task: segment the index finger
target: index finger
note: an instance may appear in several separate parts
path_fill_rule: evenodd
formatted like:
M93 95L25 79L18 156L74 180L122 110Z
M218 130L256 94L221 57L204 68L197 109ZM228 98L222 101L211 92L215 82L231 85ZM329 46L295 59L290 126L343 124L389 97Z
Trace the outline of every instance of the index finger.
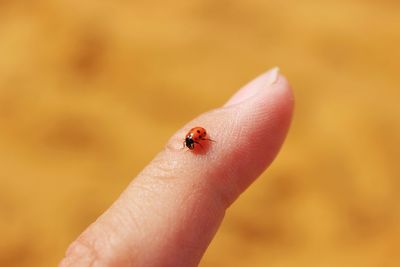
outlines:
M222 107L203 114L186 125L171 138L165 148L133 181L114 204L71 245L61 266L196 266L216 231L223 218L226 209L271 162L277 154L289 127L293 104L293 99L289 85L285 78L279 74L276 68L257 78L239 91ZM195 126L201 126L205 128L212 139L217 142L209 143L205 142L205 147L186 152L181 149L183 139L188 130Z

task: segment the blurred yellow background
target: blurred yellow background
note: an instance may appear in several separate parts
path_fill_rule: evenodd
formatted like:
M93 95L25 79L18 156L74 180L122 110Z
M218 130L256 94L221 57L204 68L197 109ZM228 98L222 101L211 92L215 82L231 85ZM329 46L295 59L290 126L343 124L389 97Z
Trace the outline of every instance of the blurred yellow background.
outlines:
M198 114L222 104L242 85L265 70L277 65L289 79L295 91L296 107L292 128L282 151L272 166L228 211L224 223L201 263L202 267L230 266L274 267L311 266L400 266L400 147L400 73L400 2L395 0L377 1L268 1L256 0L238 1L216 0L190 1L112 1L42 0L38 1L2 0L0 7L0 267L55 266L62 257L67 246L79 233L108 207L130 181L154 156L173 132Z

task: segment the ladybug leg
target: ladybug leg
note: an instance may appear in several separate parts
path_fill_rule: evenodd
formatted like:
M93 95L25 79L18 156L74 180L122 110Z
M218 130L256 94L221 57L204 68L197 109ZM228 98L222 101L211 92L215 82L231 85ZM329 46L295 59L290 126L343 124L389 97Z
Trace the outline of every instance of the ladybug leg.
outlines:
M203 148L202 144L199 142L195 141L194 142L194 143L201 145L199 146Z
M207 138L205 138L201 140L205 140L210 141L212 142L216 142L217 141Z

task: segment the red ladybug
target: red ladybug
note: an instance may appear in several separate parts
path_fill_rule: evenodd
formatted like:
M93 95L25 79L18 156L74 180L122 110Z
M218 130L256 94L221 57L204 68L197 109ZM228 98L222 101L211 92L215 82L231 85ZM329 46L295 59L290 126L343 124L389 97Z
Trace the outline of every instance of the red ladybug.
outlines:
M183 143L183 147L185 147L185 146L191 150L192 150L195 148L195 144L197 144L201 146L201 141L205 140L208 141L213 141L214 143L214 140L209 139L207 133L205 129L201 127L194 127L196 128L192 128L187 134Z

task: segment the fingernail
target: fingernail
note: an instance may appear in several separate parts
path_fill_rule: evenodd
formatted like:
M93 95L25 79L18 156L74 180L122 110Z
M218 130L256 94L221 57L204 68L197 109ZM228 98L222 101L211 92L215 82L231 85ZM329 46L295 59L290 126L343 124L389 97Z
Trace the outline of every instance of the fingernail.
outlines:
M279 69L278 67L274 67L268 71L263 74L262 74L243 87L237 92L225 103L225 107L240 103L249 98L255 95L259 92L266 89L270 86L276 82L279 76Z

